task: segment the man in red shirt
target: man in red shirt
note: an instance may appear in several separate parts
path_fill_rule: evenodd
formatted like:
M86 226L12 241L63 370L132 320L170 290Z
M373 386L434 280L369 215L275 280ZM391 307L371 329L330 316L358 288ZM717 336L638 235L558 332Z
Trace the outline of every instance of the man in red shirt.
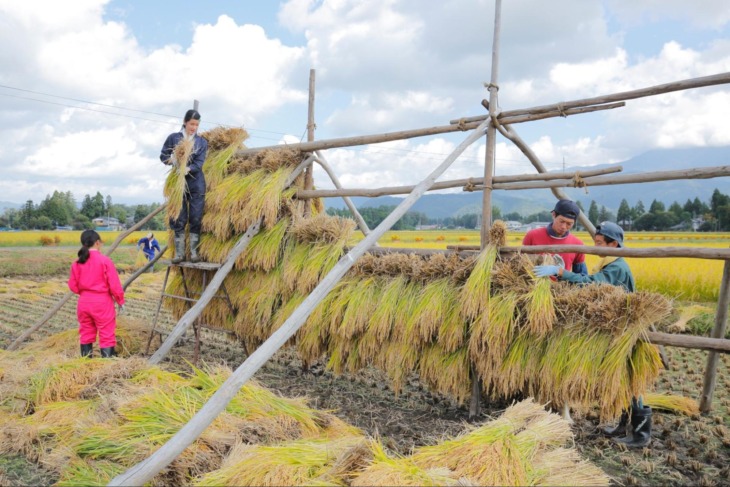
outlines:
M576 203L570 200L563 199L558 201L552 213L553 222L545 227L531 230L526 234L522 242L524 246L535 245L583 245L582 241L569 233L579 215L580 210ZM565 270L580 274L588 275L584 254L568 253L560 253L564 263Z

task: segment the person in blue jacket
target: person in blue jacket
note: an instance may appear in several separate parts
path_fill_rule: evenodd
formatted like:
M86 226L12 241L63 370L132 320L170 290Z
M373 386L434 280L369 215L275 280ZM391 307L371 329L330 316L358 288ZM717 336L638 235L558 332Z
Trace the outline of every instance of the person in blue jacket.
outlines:
M144 237L139 240L137 244L137 248L142 250L149 262L153 259L155 255L155 251L160 252L161 250L158 242L154 236L155 235L151 232Z
M560 280L581 284L598 283L606 283L617 286L621 286L628 292L635 292L635 281L631 270L623 257L609 256L602 258L593 270L593 274L585 275L565 270L561 266L547 265L536 266L534 270L537 277L555 276ZM596 227L596 233L594 238L595 246L618 248L623 247L624 231L619 225L606 221Z
M198 249L203 215L206 186L203 171L203 165L207 154L208 144L206 140L197 134L201 116L197 110L191 109L186 112L181 130L170 134L165 141L161 151L160 158L165 165L177 165L174 153L174 147L183 139L194 139L194 147L187 164L186 179L188 190L185 194L181 211L177 218L170 220L170 226L174 232L175 256L172 260L173 263L183 262L185 255L185 228L189 223L191 262L199 262Z

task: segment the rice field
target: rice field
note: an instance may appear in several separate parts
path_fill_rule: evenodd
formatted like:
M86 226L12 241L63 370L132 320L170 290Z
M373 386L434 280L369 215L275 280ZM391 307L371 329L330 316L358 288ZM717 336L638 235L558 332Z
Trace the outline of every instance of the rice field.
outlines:
M11 231L9 232L0 232L0 248L9 247L29 247L52 246L68 246L79 247L81 231ZM121 245L136 245L139 239L149 234L148 230L134 232L127 237ZM118 231L101 231L99 232L103 242L107 245L111 244L122 232ZM154 232L155 237L162 247L166 244L167 236L167 232L162 230ZM45 240L46 245L42 244Z

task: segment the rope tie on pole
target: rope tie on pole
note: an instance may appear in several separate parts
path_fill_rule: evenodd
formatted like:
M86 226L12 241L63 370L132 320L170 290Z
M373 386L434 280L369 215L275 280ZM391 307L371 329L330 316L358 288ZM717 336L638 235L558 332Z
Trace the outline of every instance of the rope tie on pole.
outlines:
M557 104L557 110L559 113L560 117L565 118L567 118L567 115L565 111L565 107L563 102L561 102Z
M466 124L466 122L464 118L460 118L458 122L457 127L460 131L464 131L468 130Z
M473 180L473 178L469 178L467 184L463 187L463 191L472 192L474 191L478 188Z
M485 83L484 85L490 92L493 87L496 91L499 91L499 85L495 83L491 83Z
M572 180L572 184L571 182L572 187L580 188L584 188L587 187L587 183L581 176L579 172L576 172L573 177Z

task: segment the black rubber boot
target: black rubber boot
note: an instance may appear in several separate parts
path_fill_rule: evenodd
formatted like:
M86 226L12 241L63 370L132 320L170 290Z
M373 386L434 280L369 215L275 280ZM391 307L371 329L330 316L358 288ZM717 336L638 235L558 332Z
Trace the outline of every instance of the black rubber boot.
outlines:
M116 356L115 348L113 347L105 347L100 349L102 359L103 358L110 358Z
M80 347L80 352L82 357L90 357L92 356L93 348L93 343L89 343L91 344L81 344Z
M624 410L621 415L618 425L614 427L607 427L603 429L604 435L610 437L614 437L626 435L626 427L628 423L629 417L629 412L626 410Z
M185 259L185 236L176 234L174 238L175 254L174 258L170 259L172 263L177 264L181 262Z
M630 448L642 448L648 445L651 439L652 419L652 410L648 405L640 409L636 407L632 408L631 417L631 425L630 432L625 438L617 439Z

